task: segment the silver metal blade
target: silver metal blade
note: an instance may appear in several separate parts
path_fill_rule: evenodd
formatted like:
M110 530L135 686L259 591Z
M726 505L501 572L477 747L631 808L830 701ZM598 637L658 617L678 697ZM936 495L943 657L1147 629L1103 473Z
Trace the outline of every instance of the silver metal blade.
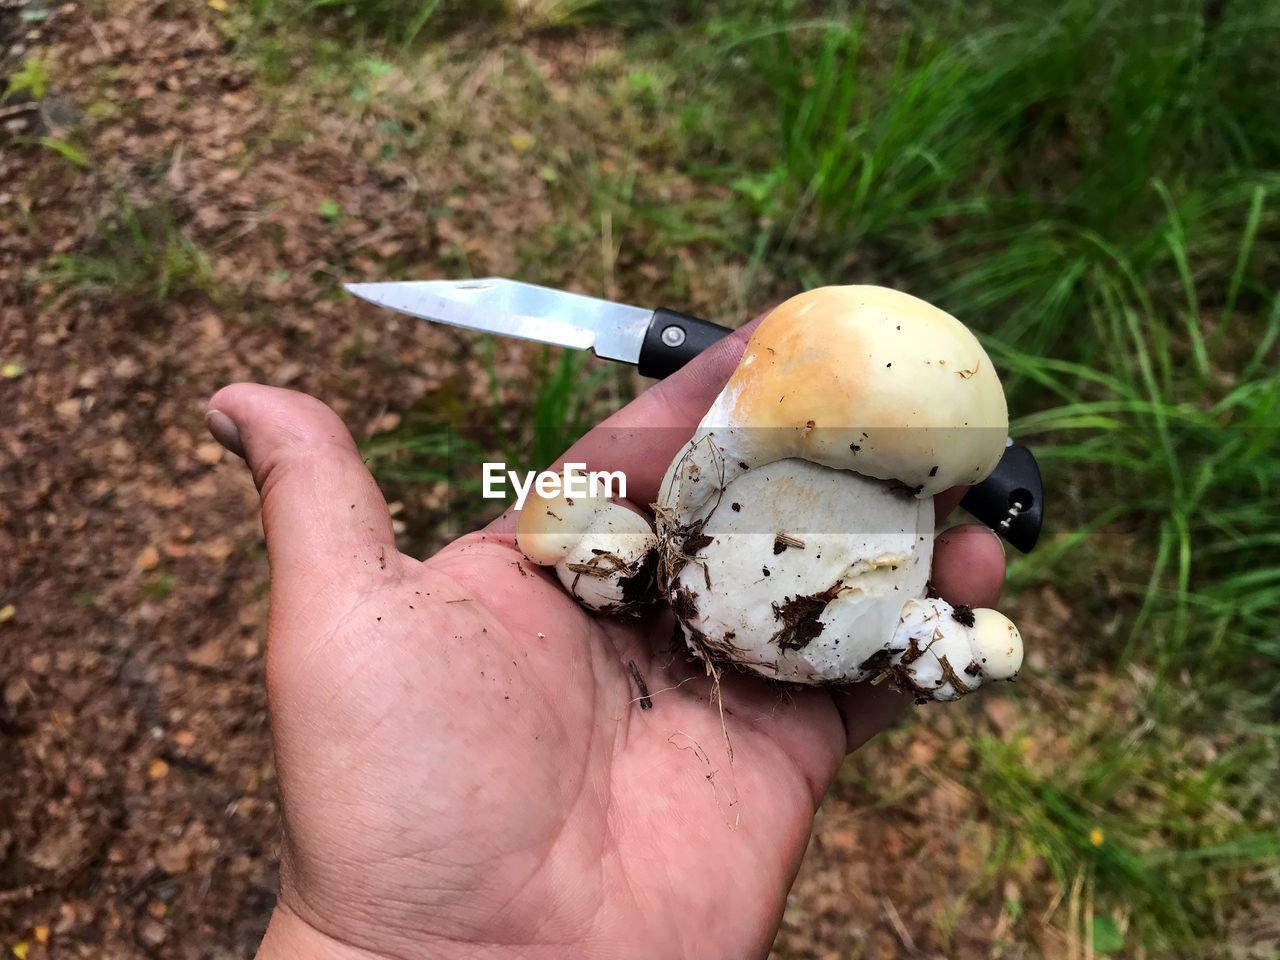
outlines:
M636 364L654 311L499 277L475 280L457 281L444 280L345 284L343 289L369 302L416 317L470 329L577 349L592 349L599 357Z

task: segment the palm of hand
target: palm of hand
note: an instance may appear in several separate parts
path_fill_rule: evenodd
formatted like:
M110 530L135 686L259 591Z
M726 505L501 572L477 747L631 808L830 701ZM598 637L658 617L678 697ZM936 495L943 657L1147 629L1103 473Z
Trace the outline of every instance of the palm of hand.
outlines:
M546 572L527 563L506 536L473 535L424 564L400 557L381 581L330 601L332 623L313 626L320 640L307 654L313 665L271 663L274 674L292 678L286 695L295 708L275 723L289 845L285 888L289 906L323 932L346 943L391 956L412 955L426 943L505 945L562 955L570 944L604 956L746 957L766 951L807 839L815 804L844 751L844 730L828 695L726 678L724 723L696 666L656 653L655 633L670 624L613 622L588 616ZM654 694L654 709L642 711L627 663L634 660Z

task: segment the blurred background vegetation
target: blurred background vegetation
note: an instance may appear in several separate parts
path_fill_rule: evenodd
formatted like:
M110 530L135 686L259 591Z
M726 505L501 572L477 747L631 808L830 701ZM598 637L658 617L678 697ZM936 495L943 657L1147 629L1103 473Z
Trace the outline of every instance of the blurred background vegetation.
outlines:
M523 279L740 322L796 290L828 283L873 282L900 287L941 305L979 332L1006 380L1015 436L1034 447L1047 474L1049 526L1035 555L1011 558L1011 610L1027 628L1030 666L995 729L975 722L983 707L920 716L943 749L937 759L903 758L909 732L892 732L848 761L840 788L887 812L942 782L965 798L954 828L980 846L980 860L933 914L931 936L945 948L975 903L999 902L999 956L1050 951L1034 931L1051 926L1083 955L1247 957L1262 928L1280 937L1280 824L1280 455L1280 6L1270 0L1046 0L849 4L772 0L485 0L207 0L263 96L301 117L318 110L357 131L359 161L395 177L464 171L440 205L421 212L447 237L457 211L501 203L515 239L496 267ZM581 356L542 351L514 374L492 345L482 350L485 404L432 392L366 447L385 487L404 504L407 548L423 552L441 538L440 484L466 449L499 449L513 464L540 467L637 388L630 376ZM121 198L89 250L58 255L42 278L58 288L106 288L143 301L210 284L207 258L162 209L138 210ZM334 265L345 276L405 278L498 271L461 237L432 254ZM587 64L557 75L532 53L566 45L588 51ZM337 192L316 205L319 222L335 228L358 216ZM467 488L453 484L454 526L466 522ZM69 163L87 162L71 142L51 144ZM312 135L302 122L278 135L304 145ZM925 773L905 782L884 772L905 763ZM17 83L44 82L33 67Z

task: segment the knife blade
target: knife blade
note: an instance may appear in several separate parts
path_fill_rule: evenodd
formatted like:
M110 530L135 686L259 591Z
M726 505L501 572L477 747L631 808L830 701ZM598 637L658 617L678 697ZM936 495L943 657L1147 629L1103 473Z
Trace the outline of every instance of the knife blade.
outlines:
M346 291L376 305L436 322L575 349L591 349L600 358L637 365L642 375L660 379L674 372L707 347L731 333L732 329L667 309L647 309L504 278L487 278L463 281L443 280L344 284Z
M659 379L671 374L733 330L696 317L664 308L649 309L503 278L485 278L473 280L440 280L343 284L346 291L375 305L423 319L459 327L580 350L590 349L600 358L636 365L642 375ZM1037 462L1029 449L1009 439L999 464L986 480L970 488L960 505L1021 552L1030 552L1038 539L1043 520L1043 486Z

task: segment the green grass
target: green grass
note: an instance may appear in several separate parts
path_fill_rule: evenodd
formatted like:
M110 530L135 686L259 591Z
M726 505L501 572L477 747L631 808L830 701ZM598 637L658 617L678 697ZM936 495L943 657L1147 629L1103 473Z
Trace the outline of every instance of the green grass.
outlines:
M213 294L215 289L210 265L204 253L182 228L171 208L164 201L138 206L121 190L115 191L113 209L94 224L93 233L77 252L56 255L37 278L59 291L77 295L108 297L139 307L154 307L173 297L194 293Z
M21 65L8 76L3 93L4 98L18 97L24 94L35 100L43 99L50 85L51 77L48 64L40 57L32 56L25 59Z
M1068 740L1078 753L1052 765L1030 763L1017 745L987 735L976 738L977 769L973 783L996 818L1017 825L1008 834L1003 853L1008 860L1042 857L1063 889L1068 889L1079 879L1087 879L1098 916L1126 919L1129 948L1143 945L1155 951L1175 951L1210 942L1215 923L1216 898L1231 888L1233 875L1242 868L1273 862L1280 854L1280 833L1260 826L1230 827L1236 815L1256 812L1222 807L1223 796L1261 790L1277 770L1260 745L1232 752L1205 764L1193 754L1195 740L1172 728L1137 724L1123 736L1106 735L1099 727L1127 718L1123 713L1098 716Z
M1161 221L1171 202L1182 214L1180 243L1214 258L1202 265L1213 276L1229 276L1236 207L1229 201L1275 179L1280 147L1265 104L1280 86L1280 72L1262 39L1280 39L1280 12L1263 2L1229 4L1222 20L1206 26L1200 4L1135 2L1028 4L994 14L994 25L915 23L886 43L882 27L859 19L811 26L780 23L771 35L744 44L754 77L766 86L777 113L777 140L760 155L761 168L735 181L771 227L770 248L774 255L798 254L804 271L831 278L850 251L864 250L876 270L916 277L981 328L1030 351L1056 351L1082 312L1092 267L1112 268L1116 251L1153 291L1177 293L1177 267Z
M1041 459L1078 469L1098 490L1082 492L1081 503L1093 512L1095 526L1110 524L1141 532L1153 548L1153 560L1125 658L1139 654L1166 672L1227 658L1237 664L1250 652L1272 656L1277 652L1272 618L1280 611L1280 579L1268 562L1280 531L1280 460L1273 455L1280 436L1280 379L1271 353L1280 329L1280 296L1274 296L1259 322L1247 324L1248 350L1208 329L1193 289L1183 317L1154 311L1143 288L1129 289L1133 272L1120 260L1116 274L1091 273L1089 316L1096 325L1094 346L1111 358L1110 369L1019 352L993 341L992 349L1003 368L1021 374L1038 393L1057 402L1015 421L1014 430L1024 437L1042 436ZM1247 262L1251 237L1247 226L1238 261ZM1160 631L1149 630L1158 614L1171 616ZM1207 644L1192 632L1207 628L1214 642ZM1179 251L1189 276L1192 261Z
M1051 478L1050 529L1046 547L1014 574L1019 583L1060 581L1079 602L1082 620L1122 618L1122 643L1096 639L1087 659L1093 671L1140 671L1139 718L1113 715L1058 764L1041 769L998 740L978 739L973 783L994 822L1048 863L1063 890L1085 877L1099 916L1127 918L1127 946L1190 955L1213 952L1224 922L1220 898L1240 876L1264 877L1280 860L1275 807L1266 797L1280 747L1271 707L1280 691L1280 571L1274 560L1280 537L1280 385L1276 348L1280 309L1280 145L1264 104L1280 96L1280 72L1266 51L1280 36L1280 11L1268 4L1228 4L1219 21L1207 23L1198 4L1024 5L1022 13L961 38L936 21L906 28L887 61L867 56L868 29L860 21L781 31L754 60L779 109L777 158L741 191L772 227L767 255L796 261L795 276L840 279L848 250L861 250L874 271L934 299L982 331L1008 382L1017 435L1033 442ZM1223 738L1212 762L1185 755L1169 732L1208 727ZM1098 562L1120 583L1104 605L1090 600ZM1099 823L1107 840L1096 847L1089 837ZM1070 695L1071 677L1048 677Z
M1049 480L1048 529L1037 553L1012 565L1014 589L1054 582L1071 603L1077 634L1046 652L1046 668L1014 691L1045 750L1031 757L1015 742L974 734L970 764L950 771L978 797L975 813L998 829L999 870L1043 860L1063 892L1077 891L1091 905L1078 930L1098 951L1180 957L1227 954L1233 908L1275 899L1280 862L1276 703L1280 662L1280 300L1280 6L1261 0L1132 0L910 5L863 13L842 4L753 0L660 11L655 5L561 4L560 28L584 20L617 27L590 69L543 65L526 47L528 22L491 12L449 40L446 8L416 3L311 5L315 35L285 36L278 18L303 0L261 0L254 50L265 70L313 61L304 76L380 141L380 152L427 177L442 164L454 173L453 196L479 190L496 205L522 203L511 182L542 180L553 215L514 243L516 273L539 282L592 284L596 291L740 320L773 296L826 282L877 281L935 300L981 333L1007 384L1016 435L1033 443ZM582 357L544 352L521 378L481 352L490 403L472 442L522 468L542 467L626 394L615 374L588 374ZM461 431L475 407L457 396L432 398L372 455L382 477L406 490L438 481L442 430ZM465 84L469 58L492 50L501 67L463 108L428 90L435 78ZM365 77L368 63L392 63L406 82L387 92ZM458 162L438 144L490 144L489 159ZM474 270L465 249L445 247L432 269ZM874 770L858 778L874 794Z
M281 23L302 16L356 39L391 42L406 49L421 41L438 38L468 27L504 25L527 29L552 29L581 24L605 24L636 29L652 29L676 22L693 22L707 7L693 0L510 0L315 0L252 0L249 13L260 23Z
M250 10L257 21L283 25L301 16L309 18L358 38L389 38L407 47L419 38L427 28L453 28L471 18L497 19L505 8L501 0L487 0L477 3L458 0L330 0L253 0Z

